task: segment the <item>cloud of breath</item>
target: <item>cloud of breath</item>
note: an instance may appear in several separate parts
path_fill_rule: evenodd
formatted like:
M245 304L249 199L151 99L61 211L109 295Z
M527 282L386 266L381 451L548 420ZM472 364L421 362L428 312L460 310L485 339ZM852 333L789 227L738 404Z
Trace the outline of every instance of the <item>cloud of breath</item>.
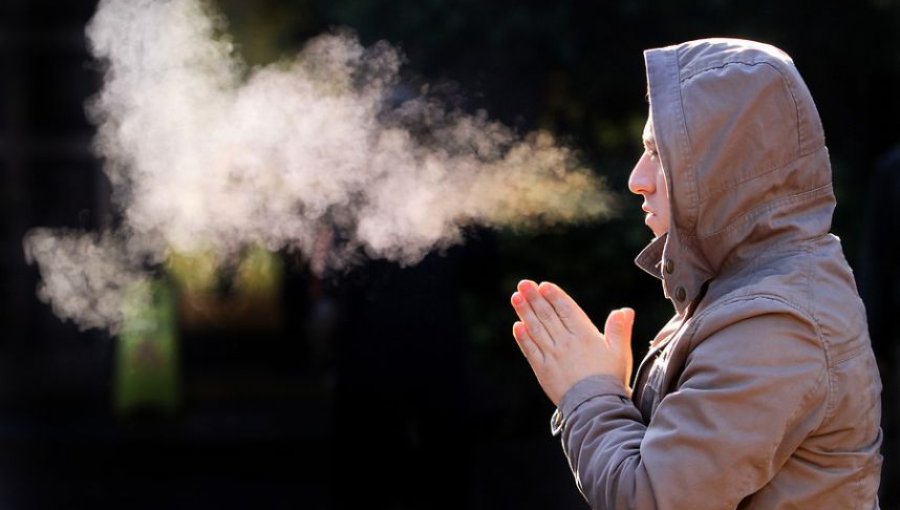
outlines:
M97 234L36 229L25 238L26 256L41 269L40 298L52 304L56 314L85 328L119 328L124 294L173 252L212 251L223 261L249 245L301 253L317 272L344 268L367 256L413 265L431 251L463 242L465 226L530 227L600 218L608 214L611 198L595 174L579 166L574 154L544 132L521 135L481 113L469 114L449 109L426 93L398 102L400 53L385 42L365 48L349 33L332 33L313 38L294 59L248 70L223 34L221 20L198 0L102 0L86 30L92 54L106 66L103 89L88 105L97 129L95 144L113 188L113 199L122 220L114 230Z

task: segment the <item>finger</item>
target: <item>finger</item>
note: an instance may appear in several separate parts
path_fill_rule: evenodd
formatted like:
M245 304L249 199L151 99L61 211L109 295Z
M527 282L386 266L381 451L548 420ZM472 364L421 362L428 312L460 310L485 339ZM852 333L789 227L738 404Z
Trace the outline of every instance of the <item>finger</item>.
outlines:
M605 325L604 332L610 344L616 348L626 348L630 349L633 325L635 314L634 310L626 307L614 310L608 315Z
M524 293L527 286L532 285L537 285L537 283L532 280L524 279L518 282L517 286L517 290L522 293Z
M520 349L531 365L543 361L544 356L538 345L530 336L524 323L518 321L513 324L513 335Z
M546 330L554 340L561 340L564 335L569 336L572 332L564 326L555 309L539 291L537 285L531 281L526 281L520 285L522 292L525 296L535 315L541 322Z
M557 285L550 282L542 282L538 287L539 292L543 295L555 310L561 322L570 332L575 333L578 329L586 324L591 323L587 315L579 305L561 288Z
M521 292L515 292L511 298L511 302L517 314L527 328L531 339L535 341L543 352L553 346L555 342L543 324L535 314L532 308L525 297Z

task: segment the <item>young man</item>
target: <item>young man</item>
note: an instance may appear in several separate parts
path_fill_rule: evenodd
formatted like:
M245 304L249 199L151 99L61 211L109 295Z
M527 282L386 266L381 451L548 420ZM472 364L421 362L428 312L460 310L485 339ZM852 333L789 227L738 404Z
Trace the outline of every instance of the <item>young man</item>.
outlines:
M828 153L816 106L790 57L773 46L736 39L706 39L645 51L651 113L644 134L646 148L628 180L631 191L644 197L645 221L656 237L635 260L639 266L660 279L676 313L653 340L631 386L631 331L635 313L628 307L611 312L602 333L558 285L522 280L511 301L519 319L512 332L546 394L558 406L552 420L580 490L594 509L878 509L877 493L881 466L880 379L870 343L864 308L838 238L828 233L835 204Z

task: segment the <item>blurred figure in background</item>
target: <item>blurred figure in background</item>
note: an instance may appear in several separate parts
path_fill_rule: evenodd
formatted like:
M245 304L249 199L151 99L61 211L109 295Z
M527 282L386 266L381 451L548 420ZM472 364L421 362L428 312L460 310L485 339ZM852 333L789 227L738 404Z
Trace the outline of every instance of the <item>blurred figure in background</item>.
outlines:
M900 380L896 373L896 351L900 343L900 330L893 321L900 307L900 259L895 248L897 236L900 232L900 211L897 207L900 202L900 144L884 154L877 164L871 178L866 202L867 206L859 273L859 288L866 305L871 339L882 377L884 388L882 395L885 463L882 475L881 500L883 508L896 508L899 502L897 495L898 470L896 464L898 412L896 406L898 391L897 385Z

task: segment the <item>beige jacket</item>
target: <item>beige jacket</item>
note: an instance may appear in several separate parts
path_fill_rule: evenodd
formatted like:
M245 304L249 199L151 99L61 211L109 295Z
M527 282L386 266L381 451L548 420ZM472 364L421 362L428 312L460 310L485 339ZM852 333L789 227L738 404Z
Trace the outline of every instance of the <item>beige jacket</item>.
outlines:
M673 217L668 235L655 240L638 256L638 264L660 278L678 313L653 341L636 375L634 395L612 378L597 376L578 382L562 399L553 421L580 489L594 509L876 509L881 464L880 381L868 334L864 310L838 238L828 233L835 204L829 159L821 124L813 99L788 55L773 47L741 40L712 39L645 51L652 118L661 161L667 175Z

